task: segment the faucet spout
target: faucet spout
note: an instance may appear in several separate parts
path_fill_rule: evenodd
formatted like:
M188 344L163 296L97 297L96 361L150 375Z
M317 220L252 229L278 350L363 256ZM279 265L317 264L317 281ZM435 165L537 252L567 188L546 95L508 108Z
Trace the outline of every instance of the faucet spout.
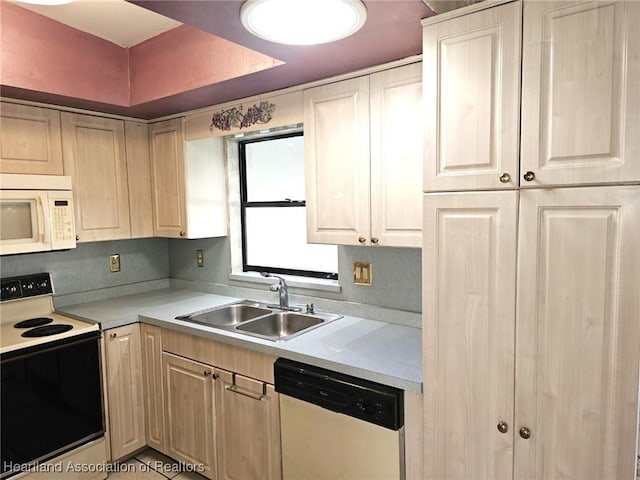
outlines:
M285 310L294 310L296 309L289 307L288 286L284 278L267 272L259 272L264 277L270 278L270 277L278 279L278 285L271 285L270 290L279 292L279 308Z

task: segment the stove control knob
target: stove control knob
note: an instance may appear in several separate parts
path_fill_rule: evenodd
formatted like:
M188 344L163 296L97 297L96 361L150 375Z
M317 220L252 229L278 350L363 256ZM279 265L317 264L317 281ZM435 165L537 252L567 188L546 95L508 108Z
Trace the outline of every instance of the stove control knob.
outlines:
M24 289L28 291L32 291L33 290L35 286L34 283L30 282L24 285Z

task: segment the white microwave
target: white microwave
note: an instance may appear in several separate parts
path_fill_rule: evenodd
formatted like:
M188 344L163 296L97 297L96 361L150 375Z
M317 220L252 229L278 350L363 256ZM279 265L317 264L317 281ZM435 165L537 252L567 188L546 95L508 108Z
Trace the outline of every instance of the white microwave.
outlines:
M71 178L67 176L0 174L0 255L48 251L75 248L76 242Z

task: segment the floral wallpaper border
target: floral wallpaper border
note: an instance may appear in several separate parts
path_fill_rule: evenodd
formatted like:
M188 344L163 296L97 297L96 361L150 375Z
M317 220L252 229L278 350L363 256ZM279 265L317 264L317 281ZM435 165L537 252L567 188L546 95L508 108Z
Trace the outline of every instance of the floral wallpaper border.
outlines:
M244 111L242 105L238 107L234 107L214 113L209 128L212 132L214 128L218 128L219 130L228 131L232 128L247 128L256 124L266 124L272 119L275 108L275 104L266 101L262 101L257 105L255 104Z

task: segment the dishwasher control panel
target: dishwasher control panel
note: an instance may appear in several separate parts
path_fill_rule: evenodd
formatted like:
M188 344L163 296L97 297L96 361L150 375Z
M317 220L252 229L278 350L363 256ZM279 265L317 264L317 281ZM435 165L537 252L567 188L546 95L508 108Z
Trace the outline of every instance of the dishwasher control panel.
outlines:
M280 393L301 400L378 425L394 430L400 429L404 424L403 399L403 390L356 377L281 358L274 363L275 390Z

